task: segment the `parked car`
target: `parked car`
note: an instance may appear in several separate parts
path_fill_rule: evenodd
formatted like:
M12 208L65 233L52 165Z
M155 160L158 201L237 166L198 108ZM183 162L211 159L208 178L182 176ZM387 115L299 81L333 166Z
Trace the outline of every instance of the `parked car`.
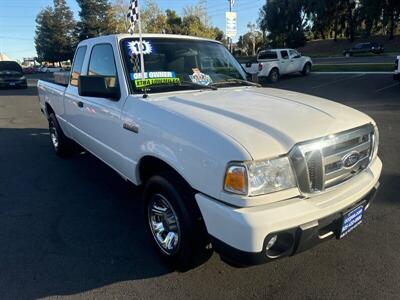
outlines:
M0 61L0 87L14 87L27 88L27 81L25 76L24 75L21 67L17 62L13 61Z
M264 50L259 52L256 59L256 62L243 63L242 66L246 72L252 75L256 74L260 82L267 80L272 83L277 82L282 74L283 75L299 72L304 75L308 75L310 72L313 64L311 58L306 56L302 56L300 53L293 49L273 49L269 50Z
M384 48L382 44L380 44L373 42L369 42L367 43L359 43L352 47L353 48L343 50L343 55L347 56L351 56L355 54L363 53L367 53L380 54L384 52Z
M24 74L34 74L38 72L36 67L26 67L22 68Z
M393 76L395 80L400 80L400 65L399 60L400 62L400 56L397 56L395 63L395 67L394 74Z
M49 123L50 140L56 154L64 156L73 152L75 142L99 158L128 181L143 186L144 215L147 232L160 255L181 269L193 267L214 248L226 261L239 265L260 264L296 254L324 241L334 238L342 238L360 224L377 190L382 164L377 154L379 135L375 122L366 114L340 104L313 96L276 89L264 89L244 79L246 75L240 65L219 41L188 36L151 34L143 36L143 43L130 35L113 35L89 39L81 42L77 47L68 87L40 80L38 86L41 109ZM139 51L142 47L146 72L140 72ZM355 253L359 245L354 244Z
M42 73L49 73L62 72L63 70L63 68L59 67L42 67L38 70Z

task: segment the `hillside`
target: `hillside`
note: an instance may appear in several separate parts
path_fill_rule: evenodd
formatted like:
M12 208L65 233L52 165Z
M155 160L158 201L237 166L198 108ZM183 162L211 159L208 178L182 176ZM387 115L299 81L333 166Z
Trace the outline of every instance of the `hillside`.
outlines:
M368 38L359 38L352 43L345 39L339 39L335 42L333 39L308 41L306 45L298 49L300 51L306 55L309 55L314 57L319 56L330 56L341 55L344 49L349 48L358 43L367 42L377 42L383 44L385 48L385 53L391 52L400 54L400 37L398 34L394 39L389 41L386 36L375 36Z

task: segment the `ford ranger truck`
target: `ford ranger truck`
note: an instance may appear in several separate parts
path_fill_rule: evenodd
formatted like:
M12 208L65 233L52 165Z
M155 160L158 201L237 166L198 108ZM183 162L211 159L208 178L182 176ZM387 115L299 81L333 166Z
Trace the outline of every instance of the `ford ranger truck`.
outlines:
M248 74L257 75L259 83L267 81L274 83L278 81L280 76L295 73L300 73L305 76L311 72L312 65L313 63L310 57L304 56L294 49L271 49L269 50L264 50L259 52L256 59L256 63L250 62L242 64L243 67Z
M293 255L327 240L344 238L362 222L378 187L382 164L377 154L379 135L375 122L365 114L335 102L308 95L277 89L263 88L245 80L246 74L226 48L218 41L186 36L148 34L140 42L136 36L124 35L111 35L85 40L78 45L73 62L68 86L39 80L38 89L41 109L48 120L51 144L58 155L65 156L74 152L74 144L78 144L108 165L128 181L143 186L145 225L153 244L161 256L181 270L194 267L214 250L227 262L242 266L264 263ZM140 49L143 53L145 69L141 70Z

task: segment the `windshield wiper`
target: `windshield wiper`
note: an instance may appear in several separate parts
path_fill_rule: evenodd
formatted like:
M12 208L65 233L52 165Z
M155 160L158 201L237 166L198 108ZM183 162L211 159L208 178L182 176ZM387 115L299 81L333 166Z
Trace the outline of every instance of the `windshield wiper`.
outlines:
M218 88L212 85L213 84L209 85L204 85L196 83L189 81L182 81L180 82L186 85L193 86L194 86L205 89L217 90Z
M213 86L217 85L221 85L231 83L240 83L244 84L248 86L252 86L261 87L261 85L257 83L255 83L248 81L240 79L232 78L228 79L225 79L227 80L217 82L212 84Z

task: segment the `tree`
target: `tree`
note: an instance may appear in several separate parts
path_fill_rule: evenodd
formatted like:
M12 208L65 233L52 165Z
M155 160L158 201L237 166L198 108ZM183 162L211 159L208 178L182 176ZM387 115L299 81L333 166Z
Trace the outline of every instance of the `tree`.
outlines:
M111 6L110 11L111 17L113 24L114 29L116 33L127 33L130 25L128 22L127 17L127 15L129 5L129 1L127 0L115 0Z
M54 0L54 8L48 6L39 13L36 19L37 26L36 27L35 44L39 62L40 61L59 62L68 60L73 58L73 53L74 51L73 46L75 37L74 34L75 22L73 18L73 13L67 5L65 0Z
M259 31L257 29L256 24L250 23L248 23L247 28L248 28L248 32L243 35L239 37L237 44L238 48L240 48L242 54L251 55L255 55L258 49L260 49L263 45L263 34Z
M141 21L143 33L164 33L190 35L215 39L225 43L224 33L220 29L209 24L209 18L203 1L199 1L197 5L184 7L184 13L183 17L179 16L176 11L168 9L164 14L154 0L145 0L144 4L141 8ZM117 25L111 28L116 27L118 32L121 32L119 28L124 28L128 4L124 4L126 0L117 0L111 7L112 14L112 18ZM125 13L121 13L124 11L124 5L126 5ZM136 25L135 31L138 30Z
M269 32L269 37L272 43L272 46L279 47L279 46L296 47L302 46L306 43L304 32L305 23L304 4L301 0L270 0L261 8L260 15L258 22L261 29L265 32Z
M176 11L167 9L166 12L166 33L173 34L179 34L181 30L182 20L177 14Z
M396 31L397 26L400 20L400 1L398 0L384 0L383 9L382 25L386 27L389 34L389 39L393 39L394 38L394 34Z
M76 0L80 8L79 17L80 15L80 20L77 25L77 33L79 41L89 38L104 35L116 33L117 29L117 23L116 23L113 15L111 6L107 0Z
M146 0L145 5L143 9L141 9L141 15L142 21L143 31L147 33L164 33L165 31L166 21L167 17L161 10L157 4L152 0Z

